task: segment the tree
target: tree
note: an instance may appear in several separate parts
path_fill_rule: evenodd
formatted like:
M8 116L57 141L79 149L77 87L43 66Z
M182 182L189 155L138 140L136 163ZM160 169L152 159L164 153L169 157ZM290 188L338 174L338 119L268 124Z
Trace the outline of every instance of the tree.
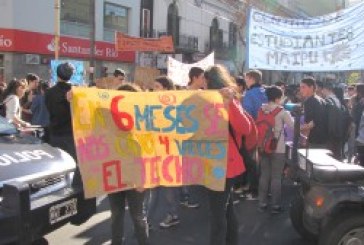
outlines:
M219 0L229 6L232 14L233 20L232 20L237 27L237 37L243 45L243 47L246 47L246 27L249 13L249 9L252 7L256 8L260 10L274 14L278 14L280 8L281 10L281 5L277 3L277 0ZM239 73L241 73L245 65L245 61L241 66L235 63L236 68L238 69Z

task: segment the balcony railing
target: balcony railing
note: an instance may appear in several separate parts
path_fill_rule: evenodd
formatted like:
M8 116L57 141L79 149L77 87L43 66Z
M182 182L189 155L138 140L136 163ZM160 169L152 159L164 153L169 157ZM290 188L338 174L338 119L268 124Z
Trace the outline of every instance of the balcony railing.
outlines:
M177 48L184 50L194 51L198 51L198 37L189 35L185 35L183 34L179 36L179 42Z
M211 47L210 43L206 41L205 46L205 53L209 53L212 51L216 52L215 53L215 57L218 59L232 59L236 58L236 54L237 50L236 46L230 46L226 43L220 43L220 45L215 45L218 47Z
M175 48L177 51L178 52L194 52L198 51L198 37L190 35L184 34L180 34L178 38L180 38L178 40L174 40L175 46L176 44ZM159 37L168 35L168 32L163 30L161 31L159 31L153 30L151 36L155 38L159 38Z

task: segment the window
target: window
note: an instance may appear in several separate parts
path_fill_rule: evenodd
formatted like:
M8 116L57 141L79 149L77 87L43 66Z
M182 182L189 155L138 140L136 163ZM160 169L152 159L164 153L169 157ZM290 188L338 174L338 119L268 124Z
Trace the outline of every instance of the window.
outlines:
M237 44L237 26L233 23L229 23L229 48L235 47Z
M91 0L62 0L61 5L60 17L61 21L61 34L88 37L90 36L91 25L90 24L92 20L91 13Z
M167 25L167 33L168 35L172 35L173 39L175 45L178 46L179 42L179 23L180 19L178 15L178 9L176 5L176 3L171 3L168 8Z
M219 23L216 17L212 21L210 29L210 44L211 50L216 49L222 48L223 44L223 34L222 30L219 29Z
M142 12L142 37L150 37L150 10L148 9L143 9Z
M110 3L105 3L104 8L104 40L110 41L114 41L115 31L123 32L124 33L128 33L128 9L125 7L118 5Z

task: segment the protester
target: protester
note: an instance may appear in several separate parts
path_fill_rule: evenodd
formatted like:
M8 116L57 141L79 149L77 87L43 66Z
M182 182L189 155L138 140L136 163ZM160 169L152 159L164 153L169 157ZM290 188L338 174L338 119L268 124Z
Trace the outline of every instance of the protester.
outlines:
M124 82L125 80L125 71L119 68L115 69L115 70L113 74L115 79L119 81L120 82Z
M271 213L275 214L282 212L282 200L281 196L282 190L281 186L282 178L282 174L285 164L285 139L284 126L286 125L293 130L294 123L290 113L281 107L281 103L283 92L278 86L273 86L266 88L266 92L268 103L262 105L260 114L261 113L274 115L274 125L273 130L275 139L277 139L276 147L271 154L261 154L261 162L260 160L261 173L259 181L259 211L265 211L268 206L268 193L270 188L272 197L271 198Z
M53 146L58 147L64 150L70 154L75 159L77 159L73 136L70 102L67 99L67 94L71 89L72 84L68 81L72 76L75 69L71 63L65 62L67 63L62 63L58 66L56 71L58 79L57 83L52 87L46 91L45 96L45 102L49 115L50 123L49 127L50 131L50 144Z
M43 127L44 131L44 133L43 140L48 143L49 141L49 114L45 104L45 97L44 95L49 88L49 83L44 81L39 81L38 91L34 97L33 97L30 109L32 113L32 124L35 125L39 125Z
M189 72L189 79L190 79L188 83L188 90L195 90L202 89L206 89L206 83L204 75L204 71L202 68L198 67L192 67Z
M131 216L134 226L136 237L139 245L146 245L147 243L148 235L147 222L143 212L144 190L130 189L132 190L120 191L108 194L109 204L110 202L111 218L111 245L120 245L123 243L124 231L125 203L127 201ZM137 85L125 83L119 87L118 90L121 90L133 92L138 92L142 91Z
M241 101L247 89L246 81L245 80L242 76L239 76L235 78L236 83L238 87L239 97L239 98Z
M69 81L73 74L75 69L72 63L66 62L58 65L56 70L57 78L57 83L46 91L44 101L49 114L49 144L55 147L57 147L63 150L72 156L76 163L78 164L75 145L74 141L72 123L70 101L72 97L71 94L71 84ZM82 216L79 216L77 221L73 221L76 225L84 222L96 212L96 198L88 199L82 200L82 207L84 211ZM83 185L79 168L77 164L72 181L72 185L74 188L83 190Z
M356 87L356 95L351 99L352 109L352 115L355 126L355 137L359 136L358 135L358 131L360 127L360 123L362 112L363 114L364 106L364 84L357 84Z
M168 228L179 224L180 222L179 216L178 213L178 195L181 191L181 187L161 187L160 190L162 190L165 195L166 201L167 201L166 208L166 215L163 219L158 225L162 228ZM156 92L160 91L175 90L175 87L172 80L165 76L161 76L156 78L154 83L153 86L153 91L157 91Z
M249 70L245 75L245 79L248 89L245 94L245 95L242 100L242 104L244 109L255 119L256 119L258 111L260 108L262 104L267 102L267 98L266 96L264 87L262 85L262 75L261 71L257 70Z
M199 67L192 67L189 72L189 80L187 90L198 90L205 89L206 87L206 81L204 75L204 70ZM199 208L200 204L194 200L193 199L190 192L190 187L188 186L182 186L181 191L180 204L185 207L190 208Z
M27 88L27 83L25 79L18 80L14 79L15 80L10 81L3 95L4 99L3 103L5 106L6 115L5 117L15 125L19 128L22 127L26 127L31 125L27 122L22 119L21 114L21 110L20 100L24 95Z
M351 85L349 85L346 89L346 96L350 98L354 96L355 96L355 86Z
M303 104L304 110L304 120L305 124L301 126L301 129L304 134L309 136L308 137L309 148L326 148L327 140L327 126L326 105L323 99L315 94L316 86L316 81L312 78L304 78L300 84L300 92L304 100Z
M358 134L356 138L356 148L358 157L358 161L360 165L364 167L364 111L363 111L358 128Z
M341 102L343 102L343 98L339 99L336 95L334 86L332 81L326 80L323 86L322 94L325 99L326 105L326 110L328 118L327 122L328 132L328 149L332 152L334 157L338 160L342 160L343 156L343 145L347 139L349 128L350 122L344 120L349 120L345 117L344 113L345 105ZM343 97L343 92L342 94L338 94Z
M249 70L245 75L245 79L248 89L245 94L245 95L242 99L241 103L243 107L250 115L255 120L257 117L258 111L262 105L262 104L267 102L267 98L265 93L265 89L262 85L262 75L261 71L257 70ZM256 200L258 196L258 181L259 181L257 165L255 161L253 156L250 156L251 161L246 161L247 170L246 174L249 186L249 191L245 193L242 193L241 197L243 197L247 200Z
M236 97L236 85L224 66L216 65L210 68L205 72L205 76L207 84L207 89L219 89L223 97L225 103L228 108L229 120L234 135L234 139L230 133L228 139L228 156L225 190L221 192L210 190L208 190L209 211L210 225L209 224L210 237L209 244L214 245L223 245L228 244L233 245L238 244L238 222L235 213L231 196L231 192L234 180L234 178L241 174L245 171L244 161L241 156L238 149L242 142L241 140L243 135L248 135L251 129L251 125L245 113Z
M36 74L32 73L28 73L26 76L26 80L28 84L28 88L25 94L21 100L22 112L22 117L25 121L30 122L31 122L32 117L32 113L30 109L32 102L32 100L37 93L38 92L39 78Z
M315 94L321 98L324 98L324 93L323 95L322 91L324 87L324 83L321 81L317 80L316 82L315 80L316 84Z

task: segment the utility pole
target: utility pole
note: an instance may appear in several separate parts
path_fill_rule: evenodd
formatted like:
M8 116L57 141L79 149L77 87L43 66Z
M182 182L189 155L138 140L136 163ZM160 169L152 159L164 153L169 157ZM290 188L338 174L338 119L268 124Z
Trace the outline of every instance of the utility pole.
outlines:
M95 67L95 27L96 23L95 16L96 11L95 10L95 0L90 0L90 11L91 21L90 40L90 58L89 83L93 83L94 81L94 75L96 70Z
M55 33L54 42L55 56L55 60L58 60L59 58L60 37L60 1L62 0L55 0L54 11L55 9L55 17L54 21L55 25Z

